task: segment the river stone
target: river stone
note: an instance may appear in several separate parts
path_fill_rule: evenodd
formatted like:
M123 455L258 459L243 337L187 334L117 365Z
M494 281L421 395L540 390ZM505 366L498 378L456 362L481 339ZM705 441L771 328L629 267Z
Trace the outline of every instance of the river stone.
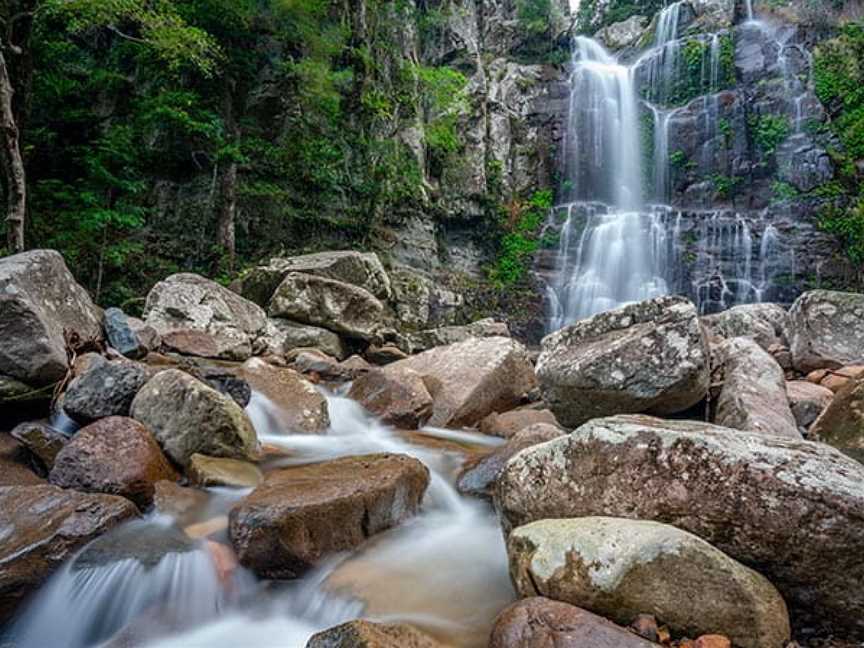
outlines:
M767 577L782 594L798 627L811 623L836 625L837 631L864 638L864 594L857 585L864 576L864 566L857 551L864 528L864 467L828 445L734 430L695 421L665 421L645 416L625 415L590 421L568 436L524 450L510 460L498 481L496 504L506 529L541 519L606 515L663 522L691 532Z
M833 392L828 388L805 381L799 380L786 382L786 391L790 406L799 428L807 430L811 425L831 402L834 396Z
M104 329L110 346L123 355L131 359L142 359L148 352L157 350L161 345L161 338L155 329L141 320L127 315L119 308L113 307L105 310L103 320Z
M823 410L810 429L809 435L812 439L826 443L853 455L857 458L864 459L864 374L851 380L835 394L827 408Z
M68 439L65 435L43 422L27 422L17 425L11 432L11 436L20 441L37 460L40 467L45 470L45 474L51 470L57 455L67 443Z
M161 480L176 480L178 475L165 457L149 429L134 419L116 416L102 419L83 428L66 444L56 457L49 479L52 484L85 492L92 492L123 496L131 500L143 511L152 503L155 483Z
M792 413L786 391L784 372L776 361L752 339L740 337L724 341L717 349L717 355L723 358L723 385L717 400L714 423L731 428L790 438L801 438L796 421Z
M317 633L309 639L306 648L443 648L442 644L412 627L405 624L391 624L375 623L363 620L354 620Z
M90 364L85 371L73 379L65 393L63 403L64 411L77 422L83 425L108 416L128 416L133 399L147 380L147 375L143 365L130 361L108 361L101 357L96 357Z
M30 404L41 401L50 401L53 395L53 386L49 386L37 388L31 386L11 377L0 374L0 407L7 406L5 407L14 408L23 404Z
M182 466L186 466L191 456L196 453L240 459L249 459L256 453L258 444L255 431L247 415L231 398L220 393L186 373L175 369L169 369L158 373L144 385L132 403L131 416L152 430L157 440L171 459Z
M383 423L405 429L417 429L427 422L433 411L433 399L420 373L408 368L397 371L374 370L367 372L353 382L348 397L360 403L373 415L380 418Z
M560 422L567 427L575 427L588 420L612 414L645 412L664 415L682 411L696 404L706 396L710 379L708 346L694 305L682 297L660 297L599 314L564 328L544 338L536 370L544 400Z
M125 498L109 495L84 494L47 485L0 487L0 604L0 622L7 621L20 601L37 589L49 575L89 541L125 520L136 516L138 512L134 504Z
M786 605L776 589L762 576L742 565L693 534L656 522L603 517L582 518L541 520L513 529L507 541L511 577L518 593L523 597L542 596L578 606L621 624L628 624L640 614L649 612L669 628L674 636L697 636L711 632L725 634L740 648L784 647L791 635Z
M515 602L503 610L496 618L488 646L490 648L656 648L657 644L648 641L625 629L597 615L572 605L542 597L532 597Z
M215 282L191 273L179 273L171 276L156 284L147 296L145 308L145 321L161 335L164 343L178 351L193 355L232 360L244 360L252 355L255 342L265 331L266 315L258 305L246 300Z
M487 416L480 422L479 429L481 433L510 439L527 427L542 423L557 426L557 420L552 412L547 409L539 409L532 407L526 407L502 413L493 412Z
M490 317L466 325L450 326L424 330L412 333L407 333L405 337L409 344L411 353L418 353L432 348L461 342L470 338L491 337L510 337L510 333L506 323L496 321Z
M232 508L229 518L229 533L240 562L263 578L296 578L328 554L354 548L371 536L394 526L417 512L429 481L429 472L423 464L411 457L388 453L343 458L311 465L274 471L248 496Z
M313 275L293 272L287 274L275 291L269 305L270 317L281 317L312 325L319 326L348 336L367 340L372 338L381 326L383 314L383 304L369 292L357 286Z
M211 457L196 453L191 456L187 470L187 474L191 482L197 485L205 487L214 486L225 486L241 488L255 488L263 479L263 475L258 466L251 462L219 457Z
M16 439L8 434L0 432L0 486L16 486L45 484L46 480L42 476L47 474L42 463L35 459L28 449Z
M864 294L819 290L813 290L800 295L790 309L791 323L791 349L795 368L802 373L824 368L837 368L847 365L864 363Z
M766 351L773 345L779 345L784 346L788 344L788 332L790 328L790 315L781 305L766 303L738 305L719 313L703 316L701 320L708 333L724 338L731 338L744 337L753 339L756 343Z
M281 433L310 433L317 434L326 432L330 424L329 410L326 398L315 387L310 381L293 369L270 364L259 358L251 358L241 367L240 374L254 390L268 399L276 406L272 414Z
M279 318L268 318L266 332L260 341L266 352L278 355L284 355L295 349L304 348L317 349L338 359L343 359L349 354L345 345L337 334L323 328L302 324Z
M81 342L101 339L101 313L84 289L76 283L60 254L52 250L33 250L0 259L0 374L34 387L41 387L63 379L67 370L67 356L64 330Z

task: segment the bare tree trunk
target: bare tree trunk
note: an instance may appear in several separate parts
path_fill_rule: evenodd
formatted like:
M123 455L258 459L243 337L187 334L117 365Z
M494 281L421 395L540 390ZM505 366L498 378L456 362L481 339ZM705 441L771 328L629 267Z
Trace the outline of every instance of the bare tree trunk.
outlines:
M7 208L6 212L7 234L7 244L10 252L15 253L24 251L24 236L26 205L26 175L19 142L19 132L13 111L12 100L14 92L2 48L0 48L0 137L2 137L2 147L7 190Z
M224 162L219 183L217 242L227 257L229 268L233 270L236 256L236 244L235 225L237 206L237 188L238 166L237 160L233 156ZM232 91L235 84L226 78L223 93L223 118L229 141L236 144L239 135L234 116Z

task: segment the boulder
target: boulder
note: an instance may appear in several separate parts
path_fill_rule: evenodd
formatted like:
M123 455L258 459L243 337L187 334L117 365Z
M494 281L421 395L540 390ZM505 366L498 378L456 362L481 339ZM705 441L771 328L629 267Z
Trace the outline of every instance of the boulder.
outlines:
M723 342L717 350L717 355L723 358L723 380L714 415L714 423L731 428L790 438L801 438L796 421L792 413L786 391L786 384L783 371L774 359L753 340L748 338L732 338Z
M193 454L198 453L212 456L245 459L251 458L257 451L257 436L249 419L243 410L230 398L221 394L202 382L179 370L169 369L157 374L144 385L132 403L131 415L150 429L168 456L182 466L186 466Z
M751 339L766 351L774 345L782 346L788 344L788 332L790 328L790 315L781 305L766 303L738 305L719 313L703 316L701 321L708 334L725 339L743 337Z
M154 328L162 337L163 343L179 352L194 355L232 360L244 360L252 355L257 339L265 332L266 315L260 307L216 283L201 276L189 273L179 273L171 276L156 284L147 296L144 314L146 323Z
M397 346L389 344L383 345L372 345L365 351L364 356L368 362L374 365L381 366L385 366L394 362L407 358L408 354L403 351Z
M286 275L273 294L268 311L270 316L286 318L307 324L318 326L353 337L367 340L373 338L381 325L383 314L383 304L369 292L357 286L313 275L292 272Z
M131 500L143 510L149 507L153 500L155 483L161 480L176 480L179 476L165 457L149 429L134 419L116 416L102 419L83 428L66 444L56 457L49 479L52 484L81 491L123 496Z
M682 411L696 404L706 396L710 379L708 346L694 305L682 297L660 297L607 312L579 321L544 338L536 370L544 400L563 426L573 427L593 418L622 413L650 413L664 415Z
M513 529L507 541L511 577L518 593L523 597L542 596L581 607L620 624L628 624L640 614L648 611L668 627L674 636L694 636L714 632L726 635L740 648L784 648L790 637L789 617L783 599L767 579L737 562L695 535L658 522L602 517L541 520Z
M63 409L71 418L80 424L85 425L99 419L111 416L128 416L133 399L147 380L147 374L143 365L130 361L108 361L101 357L97 357L84 372L74 378L65 392L63 403Z
M864 577L864 567L855 550L864 531L864 467L825 444L745 432L693 421L665 421L649 417L625 415L590 421L571 434L523 451L510 460L498 481L495 501L506 529L542 519L604 515L659 521L689 531L767 577L780 591L790 609L792 621L802 627L809 623L836 624L837 631L864 637L864 593L854 585Z
M342 458L317 464L273 471L251 494L232 508L229 518L230 537L240 562L263 578L296 578L328 554L354 548L371 536L394 526L417 512L429 481L429 472L418 460L402 455L378 454Z
M251 358L241 367L240 374L252 388L271 401L276 406L272 412L280 431L287 433L324 433L330 425L329 411L326 398L318 391L312 383L295 370L270 364L258 358Z
M146 356L148 352L157 350L161 345L161 338L155 329L139 319L126 315L121 309L113 307L105 310L103 318L103 325L109 345L123 355L131 359L140 359Z
M14 408L23 405L32 404L40 402L48 402L52 399L53 393L53 384L39 388L35 388L18 380L11 377L0 374L0 407L4 407Z
M306 648L444 648L440 643L409 625L375 623L363 620L354 620L317 633L309 639Z
M173 518L182 528L201 520L202 512L207 512L211 497L207 491L196 488L181 486L173 481L161 480L154 485L154 496L153 501L154 511Z
M433 401L432 412L426 423L433 426L448 427L471 426L492 412L511 409L519 404L525 394L531 391L536 384L533 369L524 346L508 337L472 338L446 347L439 347L389 365L379 370L397 384L402 374L407 370L420 377ZM377 395L373 389L370 394ZM361 399L361 404L368 405Z
M832 393L836 393L852 379L864 373L864 366L858 365L839 367L838 369L820 369L809 373L806 377L807 381L828 388Z
M43 484L47 482L40 475L48 475L40 461L34 461L34 457L27 448L9 434L0 433L0 486L17 486Z
M485 417L480 423L479 428L481 433L506 438L512 438L523 429L540 423L557 426L557 420L552 412L547 409L539 409L532 407L526 407L502 413L494 412Z
M134 504L125 498L109 495L84 494L61 489L50 485L0 486L0 528L3 540L0 544L0 622L7 621L19 602L39 587L48 576L80 548L94 538L123 521L135 517L138 512Z
M359 372L354 369L338 361L334 358L314 349L300 349L288 355L288 359L293 369L307 376L316 383L320 381L335 383L350 382L366 371L364 370Z
M224 486L242 488L253 488L259 485L263 478L263 474L255 463L220 457L211 457L196 453L191 456L187 470L187 474L191 482L197 485L205 487L212 486Z
M786 391L792 413L800 429L808 429L811 425L831 402L834 396L833 392L828 388L805 381L798 380L786 382Z
M402 327L411 330L421 330L438 325L452 324L458 308L463 305L464 300L462 295L441 287L432 279L413 268L399 266L390 270L393 307L397 319Z
M40 422L27 422L17 425L11 432L12 436L23 444L36 459L41 469L47 474L53 466L57 455L67 443L68 438L63 434L46 423Z
M489 648L656 648L657 644L647 641L627 630L597 615L569 604L540 597L532 597L515 602L503 610L496 619L489 642Z
M835 394L829 405L821 413L812 425L809 432L809 438L826 443L858 458L864 458L864 374L849 382Z
M436 347L448 345L464 341L470 338L493 337L510 337L510 333L506 323L496 321L491 318L479 320L466 325L440 327L406 334L405 337L410 347L409 352L418 353Z
M604 44L606 48L615 51L628 47L636 46L645 33L646 28L650 22L648 17L641 15L633 15L625 20L611 24L598 31L595 38Z
M338 335L324 328L302 324L283 319L273 318L268 318L265 335L259 340L264 351L279 356L284 355L295 349L304 348L317 349L338 359L344 359L348 354L347 348Z
M851 293L823 290L815 290L802 293L790 308L791 328L791 349L795 368L800 372L805 373L824 368L836 368L853 364L864 364L864 345L860 344L864 336L864 294Z
M407 368L389 372L378 370L369 371L354 381L348 395L352 399L362 404L371 414L380 418L384 424L406 429L416 429L423 426L432 414L433 408L433 399L427 388L422 375L411 369Z
M52 250L33 250L0 259L0 374L37 388L62 380L67 370L67 355L64 331L79 342L101 339L101 314L84 289L76 283L60 254Z

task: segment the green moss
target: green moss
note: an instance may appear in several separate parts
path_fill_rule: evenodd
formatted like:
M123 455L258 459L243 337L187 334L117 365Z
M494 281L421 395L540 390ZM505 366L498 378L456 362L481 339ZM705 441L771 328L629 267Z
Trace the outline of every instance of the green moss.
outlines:
M778 145L788 136L791 130L788 117L781 115L766 114L752 117L749 121L753 141L760 151L769 157L774 154Z
M498 258L490 273L490 279L499 286L511 286L518 283L524 278L529 267L532 256L541 245L548 246L549 240L539 238L539 232L543 222L552 206L553 194L551 190L537 190L525 203L517 201L510 205L509 214L505 215L506 220L502 223L503 235L500 240Z

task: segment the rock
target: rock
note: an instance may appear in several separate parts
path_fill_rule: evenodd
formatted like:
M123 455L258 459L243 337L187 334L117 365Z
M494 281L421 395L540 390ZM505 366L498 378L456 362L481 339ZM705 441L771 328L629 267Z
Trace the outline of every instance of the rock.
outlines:
M9 434L0 433L0 486L18 486L42 484L47 482L40 476L47 473L41 463L35 461L33 456L28 449Z
M557 426L557 420L552 412L547 409L537 409L528 407L501 413L493 412L484 418L480 423L479 430L484 434L506 438L512 438L520 431L530 426L541 423Z
M701 328L695 306L682 297L661 297L607 312L579 321L544 338L536 370L544 400L560 422L570 428L591 419L612 414L645 412L664 415L682 411L696 404L706 396L710 379L707 342Z
M105 417L114 416L128 416L133 399L147 380L147 375L143 366L131 361L108 361L100 357L91 363L87 370L72 380L64 394L63 407L67 414L77 422L83 425Z
M724 338L731 338L744 337L753 339L758 345L767 351L773 345L786 345L788 341L788 332L790 328L790 315L781 305L766 303L739 305L718 313L702 317L701 320L708 333Z
M455 326L448 326L406 334L406 338L410 346L410 353L417 353L433 348L462 342L471 338L494 337L510 337L510 333L506 323L499 322L487 317L487 319L479 320L467 325Z
M50 401L53 394L53 390L51 385L45 387L37 388L31 386L13 378L0 374L0 406L16 407L25 404L29 404L41 401Z
M196 488L184 487L172 481L163 480L154 484L154 496L153 500L154 510L159 513L174 518L179 526L185 527L200 520L202 511L206 511L210 498L207 492Z
M515 602L501 612L496 619L490 638L489 648L656 648L657 644L651 643L597 615L571 605L541 597L532 597Z
M525 348L519 343L508 338L492 337L488 338L474 338L444 347L439 347L387 366L380 370L397 384L403 371L409 370L420 376L433 401L432 415L427 422L431 426L448 427L471 426L492 412L508 410L518 405L525 394L535 386L534 373Z
M379 454L342 458L317 464L274 471L268 474L263 483L231 510L229 530L232 543L241 563L263 578L295 578L330 553L352 549L369 537L394 526L417 512L429 480L429 471L416 459L400 455Z
M240 374L252 388L268 399L276 406L272 412L281 431L287 433L311 433L316 434L325 432L330 424L329 412L326 398L318 391L312 383L295 370L270 364L258 358L251 358L241 367Z
M149 507L153 499L155 483L161 480L176 480L178 476L163 454L153 435L144 425L130 418L116 416L102 419L83 428L66 444L56 457L49 479L52 484L81 491L123 496L133 501L142 510Z
M0 339L4 340L0 348L0 374L34 387L49 385L63 378L67 370L67 356L64 330L81 342L101 339L101 314L84 289L76 283L60 254L52 250L33 250L0 259Z
M350 381L358 377L357 372L341 363L332 357L313 349L303 349L289 354L288 358L291 365L295 370L307 376L316 383L320 380L335 383L342 383Z
M68 441L67 437L46 423L38 422L26 422L18 425L11 432L12 437L21 442L38 461L41 468L46 472L42 474L47 474L53 466L57 454L61 451Z
M523 451L510 460L498 481L496 504L506 529L542 519L607 515L664 522L693 533L767 577L783 595L794 623L803 628L809 623L828 624L857 637L864 636L864 594L852 584L864 578L864 566L849 547L857 547L864 523L864 467L825 444L737 431L694 421L664 421L644 416L617 416L588 422L570 435Z
M191 456L187 472L188 477L194 484L205 487L212 486L225 486L243 488L255 488L263 479L263 474L257 466L250 462L227 458L211 457L196 453Z
M783 371L774 359L753 340L748 338L733 338L721 343L717 354L723 357L723 384L717 401L714 422L731 428L790 438L801 438L796 421L790 408Z
M495 483L507 462L521 450L554 439L566 433L556 426L545 423L536 423L521 430L508 440L507 443L488 454L477 459L468 461L461 470L456 483L458 491L465 495L492 498Z
M387 372L379 370L369 371L354 381L348 395L352 399L360 403L373 415L380 418L384 424L406 429L417 429L423 426L433 413L433 400L420 373L408 368L400 370Z
M606 48L614 51L637 45L638 42L643 35L646 27L649 22L649 17L638 15L633 15L625 20L611 24L597 32L595 38L604 44Z
M112 307L105 310L103 318L103 324L107 339L111 347L130 359L140 359L146 356L148 352L157 350L161 345L161 338L155 329L139 319L127 316L121 309Z
M244 379L228 373L224 373L218 369L192 369L187 372L207 384L220 393L229 397L243 409L249 404L252 394L252 389L249 383Z
M849 382L835 394L829 405L821 413L812 425L809 432L809 438L826 443L858 458L864 458L864 375L861 375Z
M838 392L850 380L864 373L864 366L856 365L842 367L837 369L824 369L816 370L807 374L807 381L816 384L820 385L828 389L833 393Z
M712 634L710 635L704 635L699 637L695 642L694 648L732 648L732 644L729 638L722 635Z
M192 454L199 453L214 456L241 459L251 458L257 451L257 437L254 429L246 414L233 400L180 370L168 369L157 374L143 386L132 403L131 416L150 428L168 456L182 466L186 466Z
M288 274L273 294L268 311L272 317L282 317L325 328L348 336L367 340L372 339L381 325L383 314L383 305L372 294L357 286L312 275L293 272Z
M371 345L365 352L366 359L372 364L380 366L384 366L408 357L408 355L396 346L390 345L385 345L381 346L375 345Z
M657 643L659 640L659 630L656 618L652 615L646 614L639 614L630 624L628 628L640 636L650 641Z
M304 348L317 349L338 359L343 359L349 354L339 335L324 328L297 323L282 319L274 318L268 318L266 332L260 341L265 351L277 355L284 355L295 349Z
M737 562L695 535L658 522L602 517L541 520L513 529L507 541L511 577L518 593L523 597L542 596L580 607L625 625L647 609L668 626L674 636L696 636L710 632L724 633L742 648L783 647L790 638L789 619L785 604L776 589L762 576Z
M389 624L375 623L363 620L354 620L317 633L309 639L306 648L444 648L440 643L412 627L404 624Z
M790 309L791 327L791 348L794 366L799 372L806 373L817 369L828 368L836 369L845 365L864 364L864 345L860 344L864 336L864 295L860 294L823 290L812 290L800 295Z
M261 308L214 282L192 273L174 274L155 285L148 295L145 308L145 321L161 335L165 345L185 354L232 360L244 360L252 355L255 342L265 331L267 317Z
M109 495L93 495L64 490L50 485L0 487L0 531L4 540L0 545L0 622L8 620L18 603L38 588L49 575L86 543L121 522L137 515L137 508L127 499Z
M463 296L441 287L434 280L412 268L399 266L390 270L390 275L393 294L392 299L396 316L402 328L410 330L421 330L438 325L452 324L458 308L464 304Z
M329 251L288 258L273 258L268 265L253 268L245 273L241 279L241 295L264 307L269 304L277 288L290 273L302 273L360 287L380 299L387 299L391 296L390 280L376 254L351 251Z
M830 389L805 381L787 381L786 386L786 391L792 413L799 428L808 429L815 420L832 401L834 394Z

